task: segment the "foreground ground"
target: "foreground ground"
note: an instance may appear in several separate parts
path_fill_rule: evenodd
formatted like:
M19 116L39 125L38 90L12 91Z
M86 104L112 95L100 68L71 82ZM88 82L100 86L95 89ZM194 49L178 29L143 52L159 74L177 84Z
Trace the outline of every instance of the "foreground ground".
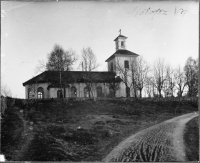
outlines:
M155 102L143 100L137 101L114 100L92 101L71 101L65 102L54 100L41 101L28 106L16 106L11 109L6 111L2 121L2 151L5 155L7 160L34 161L100 161L116 146L122 141L131 135L136 133L144 129L171 118L184 114L197 111L197 102L179 101L159 101Z
M179 116L150 127L135 134L126 139L117 146L113 150L103 161L110 162L172 162L177 161L175 162L199 161L199 143L198 141L199 137L198 130L199 132L198 117L198 112L193 112L195 113L190 113ZM193 140L188 142L188 138L184 139L188 136L188 133L194 133L195 134L190 134L189 138ZM196 129L186 126L191 123L191 126L194 126ZM194 144L190 142L196 142Z

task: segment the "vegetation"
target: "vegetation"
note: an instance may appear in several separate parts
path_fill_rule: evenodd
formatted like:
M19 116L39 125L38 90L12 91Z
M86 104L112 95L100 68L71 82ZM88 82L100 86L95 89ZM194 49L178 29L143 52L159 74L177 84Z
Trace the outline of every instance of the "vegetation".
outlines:
M129 136L139 131L173 117L190 112L197 111L197 101L188 101L184 100L180 101L171 101L151 100L117 99L97 101L90 100L86 101L66 101L53 99L45 100L30 100L30 103L20 102L20 99L15 99L15 106L6 110L2 118L2 144L1 148L6 157L6 160L19 161L100 161L120 142Z
M130 97L130 92L132 92L137 99L137 97L141 98L145 96L141 95L145 92L149 97L180 97L184 96L195 97L197 96L198 84L198 80L199 64L198 60L191 57L188 58L183 68L179 66L174 68L169 64L167 64L163 58L159 58L151 65L144 60L143 56L139 56L135 58L131 57L123 63L117 57L114 65L110 63L110 71L116 70L116 75L120 77L126 88L126 97ZM57 71L59 72L57 77L60 81L59 85L62 93L64 92L64 88L69 84L62 80L62 72L72 70L74 64L78 59L76 53L71 49L66 51L59 45L55 45L52 51L47 56L47 62L40 61L36 68L36 73L46 71L44 70L53 71ZM84 76L87 82L86 83L89 95L89 97L93 97L92 90L94 87L93 78L90 72L96 70L100 66L97 61L96 56L90 47L82 48L79 64L79 69L89 72ZM114 93L115 98L115 93L118 88L114 80L110 87Z

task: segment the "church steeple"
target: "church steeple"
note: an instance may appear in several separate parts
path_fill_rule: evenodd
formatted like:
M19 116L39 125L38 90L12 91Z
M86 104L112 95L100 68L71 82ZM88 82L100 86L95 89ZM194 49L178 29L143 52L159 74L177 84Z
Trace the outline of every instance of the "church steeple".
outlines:
M121 34L121 28L119 32L120 32L120 33L118 37L114 40L116 45L116 51L122 49L126 49L126 45L125 47L126 43L125 45L126 41L127 37L126 37L122 35Z

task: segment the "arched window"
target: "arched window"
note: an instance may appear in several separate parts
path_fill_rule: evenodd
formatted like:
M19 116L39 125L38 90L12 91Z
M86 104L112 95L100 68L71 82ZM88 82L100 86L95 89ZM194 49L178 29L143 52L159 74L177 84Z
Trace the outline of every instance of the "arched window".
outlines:
M74 87L71 87L71 97L77 97L77 92L76 87L72 86Z
M129 69L129 62L130 61L126 60L124 62L124 68L125 68Z
M28 88L28 99L32 98L31 97L31 88Z
M122 48L124 46L124 42L122 40L121 44Z
M40 99L44 98L44 89L41 87L40 86L37 90L37 98Z
M86 86L84 89L84 97L90 97L90 87Z
M62 98L62 92L63 91L59 90L57 92L57 98Z
M115 95L114 91L110 86L109 91L109 97L114 97Z
M102 97L102 88L103 87L99 86L97 88L97 97Z
M113 72L113 62L111 62L110 67L110 71Z

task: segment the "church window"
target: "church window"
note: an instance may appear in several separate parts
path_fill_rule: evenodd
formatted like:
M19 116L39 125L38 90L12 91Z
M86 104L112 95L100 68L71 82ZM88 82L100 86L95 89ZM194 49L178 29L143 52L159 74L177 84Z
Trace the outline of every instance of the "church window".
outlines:
M121 44L122 48L124 46L124 42L122 40Z
M32 98L31 97L31 88L28 88L28 99Z
M63 91L59 90L57 92L57 98L62 98L62 92Z
M84 89L84 97L90 97L90 87L86 86Z
M102 97L102 88L103 87L99 86L97 88L97 97Z
M115 94L113 88L109 87L109 97L115 97Z
M44 89L41 87L40 86L37 90L37 98L40 99L44 98Z
M76 87L72 86L74 87L71 87L71 97L77 97L77 91Z
M129 61L125 60L124 63L124 68L130 69L129 68Z

